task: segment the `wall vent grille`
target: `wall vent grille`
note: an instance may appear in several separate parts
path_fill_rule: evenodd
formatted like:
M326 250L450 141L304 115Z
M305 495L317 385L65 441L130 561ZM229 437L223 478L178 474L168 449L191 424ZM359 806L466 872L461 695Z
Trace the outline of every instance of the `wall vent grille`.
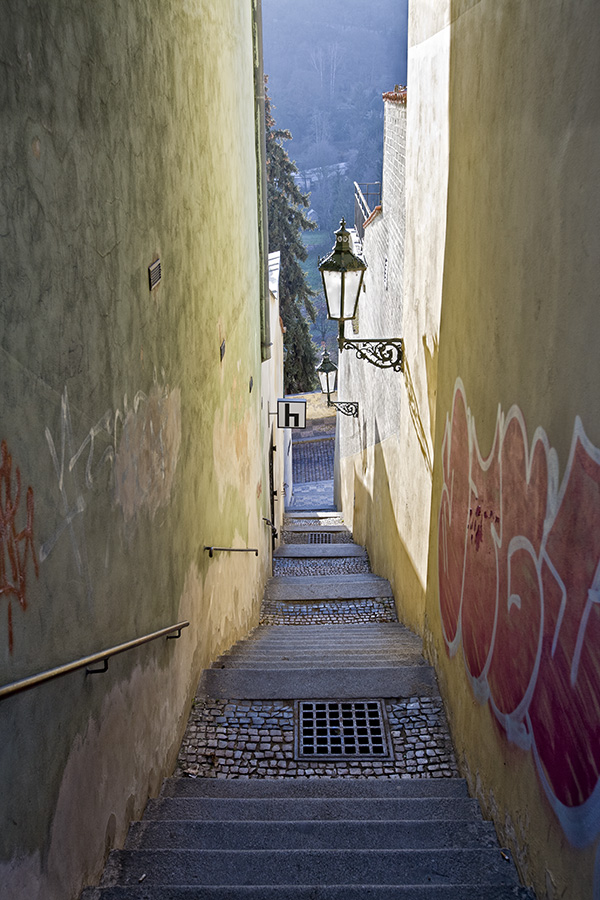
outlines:
M159 258L148 267L149 286L150 292L160 283L162 274L161 263Z
M313 532L315 533L308 532L308 544L332 544L332 534L327 532Z

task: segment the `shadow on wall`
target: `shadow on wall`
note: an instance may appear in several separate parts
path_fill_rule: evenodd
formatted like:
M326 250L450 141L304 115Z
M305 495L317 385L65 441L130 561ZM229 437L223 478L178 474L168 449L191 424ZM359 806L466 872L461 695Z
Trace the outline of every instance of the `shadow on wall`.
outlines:
M439 339L437 334L425 334L422 338L426 374L427 378L428 395L430 432L430 437L433 444L435 443L436 406L437 402L437 379L439 347Z
M399 621L421 634L423 633L425 602L425 589L398 528L391 497L389 475L381 443L373 446L372 477L372 495L355 471L354 476L354 516L353 520L354 540L366 546L373 572L388 579L392 585ZM367 451L363 451L363 467L366 466ZM371 541L367 541L366 535L371 535Z
M420 412L411 372L407 359L405 357L404 364L404 377L408 400L409 411L419 445L430 479L432 478L433 472L433 464L432 455L423 421Z

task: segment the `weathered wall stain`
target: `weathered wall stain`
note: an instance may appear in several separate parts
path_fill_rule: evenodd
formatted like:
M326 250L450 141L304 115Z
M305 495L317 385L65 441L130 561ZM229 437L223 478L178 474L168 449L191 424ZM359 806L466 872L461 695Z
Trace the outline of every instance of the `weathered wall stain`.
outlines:
M488 703L509 740L533 755L541 785L571 844L580 848L592 842L600 831L600 553L600 450L587 439L581 420L576 418L567 467L559 486L557 457L541 427L537 429L529 447L523 415L513 406L505 416L499 408L492 450L486 460L480 456L475 427L460 378L455 386L452 415L447 420L442 449L443 483L438 527L439 597L443 635L449 655L454 656L462 643L464 663L473 692L480 703Z
M40 574L34 540L34 491L29 485L26 492L25 509L20 512L21 504L21 470L16 466L13 478L12 458L8 450L7 442L3 440L0 446L0 595L7 598L8 632L8 641L9 653L13 653L13 633L12 598L16 599L23 610L27 609L27 579L28 557L30 558L36 577ZM24 526L18 531L17 518L22 523L25 516Z
M122 433L115 459L115 497L122 510L126 522L130 522L144 508L153 516L161 506L167 505L170 499L181 441L181 400L179 388L172 391L155 384L142 408L129 410L124 420Z

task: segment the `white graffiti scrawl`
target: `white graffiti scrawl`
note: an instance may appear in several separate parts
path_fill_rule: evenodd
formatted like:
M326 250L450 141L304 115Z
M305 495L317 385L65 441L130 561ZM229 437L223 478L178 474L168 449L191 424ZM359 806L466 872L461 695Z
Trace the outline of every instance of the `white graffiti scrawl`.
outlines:
M171 391L155 382L149 394L137 391L131 406L125 394L122 409L108 410L91 426L80 441L75 438L68 395L66 386L61 399L60 422L57 440L47 426L45 434L55 473L61 508L61 519L54 532L40 547L39 560L44 563L64 533L68 533L78 576L84 581L87 598L92 596L92 583L88 561L84 521L84 514L93 497L93 490L100 474L107 466L111 473L112 497L121 509L126 523L131 526L136 515L144 509L153 514L170 499L181 439L180 393L178 389Z

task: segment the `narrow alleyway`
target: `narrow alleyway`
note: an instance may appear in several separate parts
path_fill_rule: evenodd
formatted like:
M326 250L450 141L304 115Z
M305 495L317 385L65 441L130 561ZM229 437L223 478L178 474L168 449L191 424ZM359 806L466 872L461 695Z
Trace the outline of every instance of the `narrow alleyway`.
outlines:
M468 797L465 781L459 778L433 670L422 657L420 639L398 623L389 582L371 574L365 549L356 545L336 512L297 513L286 516L284 543L275 554L273 575L266 588L260 625L204 672L173 777L165 782L160 797L149 802L143 822L133 823L124 850L111 853L100 888L85 890L81 900L178 900L182 898L278 900L383 900L387 898L479 900L532 897L519 883L509 854L499 848L492 824L482 820L477 802Z

